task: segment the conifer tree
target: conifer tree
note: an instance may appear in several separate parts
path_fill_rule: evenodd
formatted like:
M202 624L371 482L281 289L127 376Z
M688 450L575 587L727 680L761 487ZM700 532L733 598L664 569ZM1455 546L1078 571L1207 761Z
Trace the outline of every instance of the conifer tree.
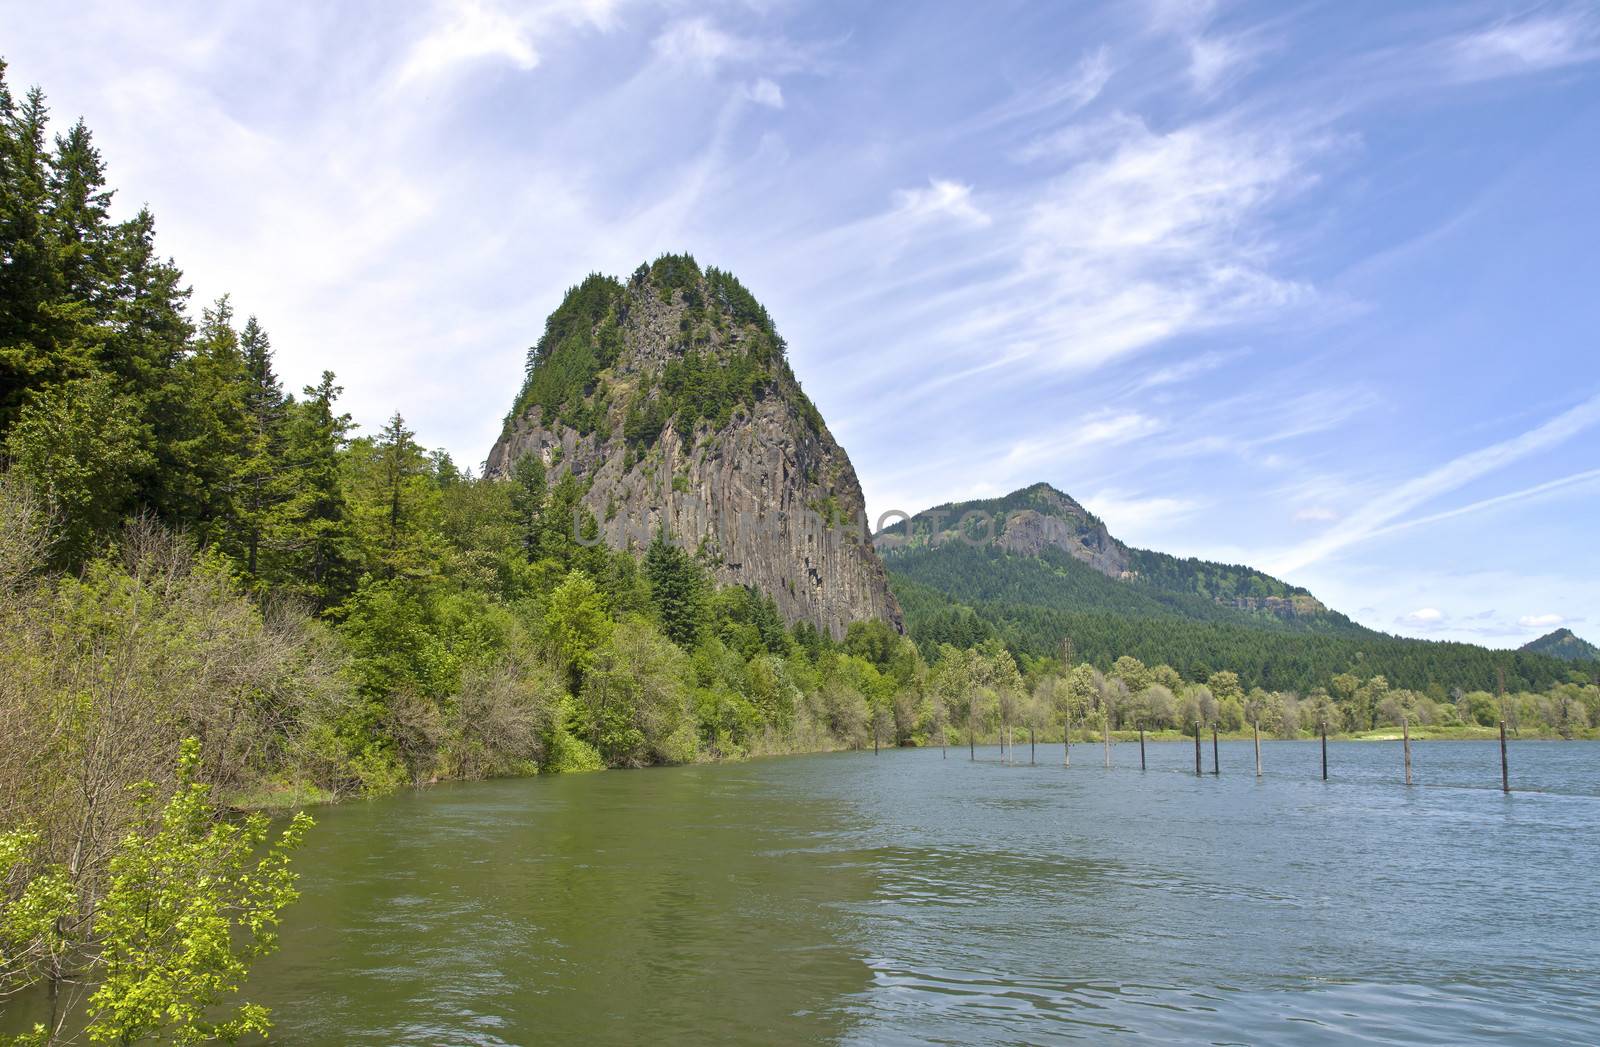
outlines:
M374 439L360 441L352 448L350 489L352 494L363 569L382 579L430 580L438 573L442 556L442 540L439 533L439 493L430 476L429 459L398 412Z
M669 541L664 531L659 530L645 556L645 571L650 584L651 596L664 631L670 639L685 649L693 648L699 639L705 615L705 580L703 572L689 554Z
M41 90L31 89L20 106L14 104L8 90L0 98L0 231L0 247L7 259L0 269L0 435L7 431L34 390L69 373L84 374L85 368L69 366L72 356L57 345L61 324L52 309L60 299L60 273L46 225L48 195L48 161L45 140L48 111Z
M332 372L325 371L319 384L303 389L304 400L288 403L282 463L289 478L288 497L276 519L270 547L272 562L269 572L285 589L302 597L318 612L339 603L348 594L353 574L353 537L340 463L353 425L348 413L335 413L334 405L342 392Z
M62 299L80 313L78 323L96 324L109 313L109 291L113 269L113 230L108 211L112 192L106 186L104 164L85 123L80 119L66 135L57 135L48 173L48 227L56 249Z
M530 563L537 558L539 525L545 502L547 490L546 472L542 460L534 453L525 453L513 464L511 501L524 554Z
M179 377L183 415L172 447L175 487L172 509L173 521L193 527L204 544L217 544L237 562L243 562L240 523L244 476L249 458L251 431L247 400L249 382L229 299L225 295L203 311L201 328L191 351L181 363Z
M259 584L262 542L274 527L277 511L288 498L289 475L283 470L285 399L274 369L270 340L254 316L249 317L239 336L243 368L243 401L246 430L243 436L238 484L236 545L240 548L246 579Z

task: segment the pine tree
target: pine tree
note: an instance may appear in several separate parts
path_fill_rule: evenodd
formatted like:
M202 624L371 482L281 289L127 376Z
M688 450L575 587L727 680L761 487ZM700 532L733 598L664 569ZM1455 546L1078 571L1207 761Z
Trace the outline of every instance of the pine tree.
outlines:
M85 376L88 370L59 344L63 325L54 308L61 299L61 275L47 226L48 190L48 162L45 141L48 112L42 91L31 89L20 107L14 104L8 90L0 103L4 123L0 130L0 251L7 263L0 266L0 435L9 429L35 389L72 375Z
M165 517L174 518L176 495L172 488L178 465L174 444L182 437L182 422L187 408L180 366L195 332L186 314L189 291L176 264L155 254L153 216L146 208L117 228L118 274L111 317L111 335L102 345L101 368L111 374L125 393L135 401L145 429L145 445L153 465L141 479L139 500Z
M229 299L225 295L203 311L201 328L191 351L180 364L179 374L182 414L171 448L174 487L170 512L174 522L192 527L204 544L217 544L237 562L243 562L240 519L243 493L243 478L250 454L251 429L247 401L249 382Z
M352 523L345 496L341 461L351 428L350 415L333 411L341 392L332 372L324 371L319 385L305 387L303 401L288 403L283 464L290 479L288 500L277 517L269 549L272 562L267 571L282 588L305 599L318 612L340 603L352 588L354 572Z
M670 542L663 531L658 531L647 552L645 559L645 572L650 584L651 596L664 631L670 639L685 649L692 649L698 641L705 621L706 583L704 573L688 553Z
M57 255L63 299L81 312L80 323L95 324L108 316L113 260L113 228L108 214L112 191L106 188L104 164L85 123L80 119L65 136L57 135L48 173L48 225Z
M283 468L285 399L274 369L270 340L254 316L249 317L239 336L243 367L245 429L238 481L236 544L240 547L246 580L259 584L261 549L264 538L273 527L277 510L288 498L288 476Z
M437 573L442 563L442 538L439 531L440 497L429 471L429 460L398 412L375 438L355 442L350 455L350 486L363 570L383 579L431 580Z
M515 461L512 470L512 484L511 501L524 554L530 563L537 558L539 526L545 503L547 490L546 472L543 462L535 453L525 453Z

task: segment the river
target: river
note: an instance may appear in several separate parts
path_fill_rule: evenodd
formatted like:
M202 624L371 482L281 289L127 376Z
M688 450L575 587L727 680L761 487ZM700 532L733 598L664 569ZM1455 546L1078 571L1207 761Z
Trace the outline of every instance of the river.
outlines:
M1256 779L1249 743L1222 743L1219 775L1195 776L1192 743L1151 744L1143 773L1137 744L1118 744L1109 770L1097 745L1077 745L1066 769L1058 746L1040 747L1037 766L1002 764L998 749L905 750L776 758L743 763L460 784L316 811L319 823L297 860L304 897L287 914L280 952L258 964L245 996L273 1008L275 1042L293 1045L612 1043L1219 1043L1596 1044L1600 1035L1600 744L1512 742L1512 796L1499 792L1498 746L1470 741L1415 744L1416 787L1404 787L1398 743L1331 743L1331 780L1322 782L1317 743L1265 743L1266 775Z
M1513 795L1500 793L1497 747L1468 741L1415 744L1417 787L1403 787L1398 744L1331 744L1332 780L1322 782L1316 743L1265 743L1266 776L1256 779L1249 743L1223 743L1220 776L1194 776L1192 745L1151 744L1148 772L1138 771L1138 745L1118 744L1108 771L1096 746L1076 746L1068 769L1057 746L1039 749L1039 766L1000 764L998 750L865 752L451 786L323 811L300 859L304 896L287 918L281 952L258 966L247 995L274 1008L277 1041L290 1044L524 1044L553 1041L971 1043L1149 1040L1190 1043L1600 1043L1600 745L1512 742Z

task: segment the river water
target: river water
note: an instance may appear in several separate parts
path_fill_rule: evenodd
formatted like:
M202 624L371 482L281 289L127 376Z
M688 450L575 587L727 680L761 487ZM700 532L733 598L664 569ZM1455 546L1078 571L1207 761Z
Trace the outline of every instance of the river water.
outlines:
M1600 745L1512 742L1512 796L1500 793L1498 746L1468 741L1415 744L1416 787L1403 787L1399 744L1330 744L1331 781L1321 781L1317 743L1264 743L1266 775L1255 778L1250 743L1223 743L1220 776L1207 774L1195 777L1192 743L1151 744L1143 773L1137 744L1118 744L1109 771L1097 746L1075 746L1067 769L1058 746L1038 749L1038 766L1002 764L998 749L864 752L460 785L324 810L298 861L304 895L286 919L280 952L257 967L245 995L273 1007L276 1042L289 1044L774 1043L1054 1043L1600 1043Z

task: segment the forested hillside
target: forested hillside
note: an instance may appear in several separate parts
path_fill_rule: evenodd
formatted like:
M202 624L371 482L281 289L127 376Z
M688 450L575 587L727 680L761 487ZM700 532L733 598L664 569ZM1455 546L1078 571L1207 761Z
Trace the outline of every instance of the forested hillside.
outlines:
M1524 645L1521 650L1529 653L1552 656L1567 661L1600 662L1600 648L1577 636L1568 628L1560 628Z
M1061 657L1068 642L1073 655L1105 668L1124 655L1177 668L1186 679L1203 680L1219 668L1237 672L1248 687L1305 691L1326 686L1336 674L1381 675L1397 686L1449 692L1507 687L1539 690L1572 678L1572 665L1536 650L1495 651L1468 644L1411 640L1370 630L1323 606L1307 591L1252 569L1125 547L1076 502L1042 483L1001 498L947 504L887 530L878 538L911 634L927 657L942 643L968 644L997 637L1021 657ZM1039 515L1062 522L1054 531L1040 529ZM967 535L958 534L958 522L971 514ZM990 540L973 540L992 527Z

